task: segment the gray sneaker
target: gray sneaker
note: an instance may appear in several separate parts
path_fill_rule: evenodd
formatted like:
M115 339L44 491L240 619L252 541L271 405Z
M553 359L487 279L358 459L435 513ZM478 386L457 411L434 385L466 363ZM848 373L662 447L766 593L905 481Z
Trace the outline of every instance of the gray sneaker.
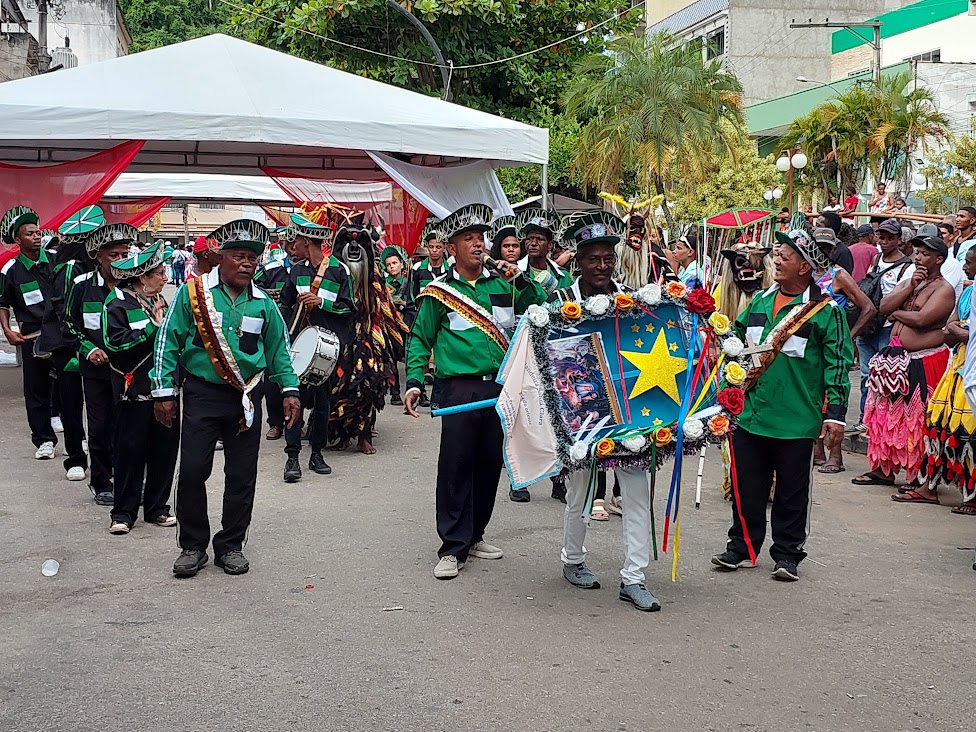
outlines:
M209 558L206 552L201 550L187 550L185 549L174 563L173 570L174 575L178 577L191 577L196 575L207 563Z
M625 585L621 582L619 595L619 599L632 603L637 609L646 612L655 612L661 610L661 604L653 594L642 584L631 584Z
M596 589L600 588L600 584L596 577L584 562L577 564L563 564L563 574L566 580L571 584L577 587L585 589Z
M214 562L215 566L222 568L225 573L232 575L239 575L248 572L249 568L249 563L241 551L229 551L215 558Z

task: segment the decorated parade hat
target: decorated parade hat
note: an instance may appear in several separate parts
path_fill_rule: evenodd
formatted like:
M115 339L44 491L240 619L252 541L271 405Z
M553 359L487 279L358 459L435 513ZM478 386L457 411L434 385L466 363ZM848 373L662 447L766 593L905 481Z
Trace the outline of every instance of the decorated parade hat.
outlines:
M263 253L266 246L270 239L270 230L260 222L250 219L239 219L222 225L208 235L207 240L215 242L220 251L237 248L247 248L259 254Z
M57 229L62 242L69 244L85 240L90 234L106 223L102 209L96 205L91 205L83 208L73 214Z
M531 233L536 232L544 234L551 241L553 238L555 229L558 228L558 216L550 212L540 209L527 209L519 213L516 222L516 226L518 229L520 238L524 239Z
M294 231L296 236L300 236L314 240L333 240L333 230L329 227L323 226L312 221L301 214L296 212L291 214L290 219L291 227Z
M47 249L56 248L59 244L61 240L56 231L51 229L40 230L41 238L41 247Z
M2 232L2 242L9 244L13 244L16 233L21 226L28 224L38 225L39 218L36 212L27 207L21 206L16 206L5 213L0 223L0 232Z
M281 226L276 229L275 234L279 242L293 242L296 237L296 230L291 226Z
M568 223L562 233L563 240L575 245L577 250L584 246L598 243L616 245L627 232L627 226L623 220L611 213L603 211L575 215Z
M429 219L424 228L421 235L419 245L422 246L426 245L430 240L438 240L439 234L437 227L438 227L439 221L434 218Z
M158 240L141 252L135 255L110 264L112 273L117 279L122 280L138 277L147 273L164 263L165 257L164 242Z
M489 236L493 244L498 244L507 237L512 236L518 237L518 230L515 216L506 216L499 216L493 221Z
M380 252L379 262L381 266L385 266L386 259L391 256L396 256L400 258L402 262L406 265L407 259L404 252L398 246L388 245Z
M829 267L831 263L828 254L822 250L812 235L805 229L795 229L787 233L776 231L775 236L778 243L788 246L798 253L816 271L822 271Z
M440 241L447 242L453 237L471 231L486 232L492 229L493 212L490 206L483 204L469 204L460 208L441 220L437 227L437 233Z
M87 239L85 245L90 256L94 257L100 248L105 246L117 244L129 244L137 240L139 230L127 223L114 223L104 225L96 229Z

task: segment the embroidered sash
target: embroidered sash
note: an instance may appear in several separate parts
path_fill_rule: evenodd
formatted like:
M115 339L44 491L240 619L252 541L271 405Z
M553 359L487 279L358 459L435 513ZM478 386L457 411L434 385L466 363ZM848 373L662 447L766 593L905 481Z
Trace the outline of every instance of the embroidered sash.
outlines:
M743 387L746 391L752 387L769 367L787 341L807 322L826 306L830 305L832 301L830 297L824 297L819 301L795 306L788 316L773 328L762 343L771 346L771 350L761 353L759 366L750 370Z
M508 351L509 339L504 330L488 311L465 295L439 281L433 281L422 289L418 297L428 296L442 303L449 309L457 313L481 331L494 342L504 351Z
M240 432L249 428L253 425L254 407L250 394L260 382L265 370L258 371L250 380L245 381L231 349L221 329L217 324L217 312L212 295L202 276L189 282L187 286L191 309L201 340L215 371L221 379L242 393L242 405L244 409L244 416L241 421Z

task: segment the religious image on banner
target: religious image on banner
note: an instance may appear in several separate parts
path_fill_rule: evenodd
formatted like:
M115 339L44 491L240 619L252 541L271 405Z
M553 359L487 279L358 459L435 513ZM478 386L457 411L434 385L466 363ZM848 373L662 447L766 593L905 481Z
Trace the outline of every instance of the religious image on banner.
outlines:
M618 398L612 382L601 333L594 332L589 334L551 339L548 343L548 351L552 366L551 371L559 402L559 410L566 427L573 433L579 432L584 424L599 423L608 426L618 426L623 422Z

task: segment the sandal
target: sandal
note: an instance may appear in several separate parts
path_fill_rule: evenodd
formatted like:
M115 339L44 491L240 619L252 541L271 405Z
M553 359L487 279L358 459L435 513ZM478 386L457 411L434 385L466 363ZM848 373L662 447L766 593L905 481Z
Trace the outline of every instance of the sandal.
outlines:
M928 498L923 495L913 488L903 493L891 494L891 499L896 502L911 503L919 503L935 505L940 505L938 498Z
M596 499L594 501L590 516L591 519L598 521L605 521L609 520L609 515L605 508L604 499Z
M959 515L976 516L976 504L972 503L964 503L959 506L951 509L951 513Z
M609 503L606 507L608 512L615 515L622 516L622 511L621 500L620 496L613 496Z
M847 471L846 470L846 467L842 465L824 464L818 467L818 472L825 474L835 474Z
M851 479L851 483L857 485L862 485L866 486L875 485L892 486L896 483L894 477L880 476L870 471Z

